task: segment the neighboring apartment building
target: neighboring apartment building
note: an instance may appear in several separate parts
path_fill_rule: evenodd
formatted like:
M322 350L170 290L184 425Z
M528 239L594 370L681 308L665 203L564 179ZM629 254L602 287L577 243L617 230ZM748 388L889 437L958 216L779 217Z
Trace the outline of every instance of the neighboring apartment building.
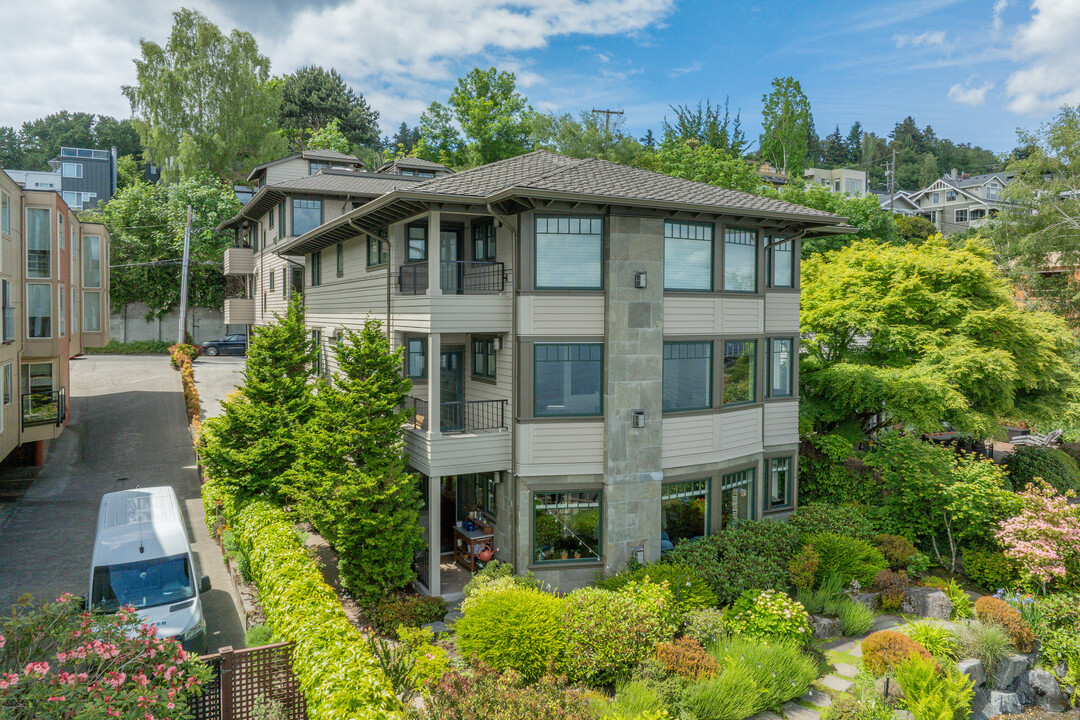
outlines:
M0 432L0 460L19 448L22 459L40 463L50 441L60 435L69 418L70 396L69 359L88 347L100 347L108 343L109 279L109 237L103 225L80 222L56 190L24 189L0 171L0 304L2 308L2 343L0 347L0 387L3 393Z
M76 211L91 209L110 200L117 188L117 160L115 147L110 150L62 147L59 156L49 161L51 172L19 170L5 170L13 180L27 190L59 190L68 209Z
M955 168L931 185L910 195L910 201L918 206L918 214L928 218L944 234L959 232L984 224L988 219L994 217L1005 204L1001 194L1012 177L1003 173L992 173L972 176L965 173L959 174Z
M278 244L307 232L395 188L419 183L423 178L391 172L364 172L360 159L331 151L317 150L300 153L256 167L248 178L257 189L236 216L223 222L217 230L234 232L234 247L226 249L225 275L235 278L227 291L224 312L225 324L243 326L270 322L275 313L283 314L292 291L303 293L304 281L303 258L276 254ZM437 165L424 172L451 173L447 168Z
M866 171L848 168L823 169L819 168L810 168L804 171L804 176L808 182L823 186L833 192L859 197L868 196L867 183Z
M496 556L564 590L590 583L598 572L619 572L630 558L653 561L680 540L716 532L739 518L784 517L798 502L799 241L806 233L851 231L837 215L594 159L581 160L540 151L413 185L404 185L301 234L283 238L270 250L284 260L304 259L306 322L320 353L320 371L334 370L332 344L370 317L383 321L395 347L404 348L404 374L414 381L409 406L416 415L404 431L411 467L423 478L425 551L415 560L421 590L454 596L467 572L443 563L472 543L491 543ZM493 527L493 541L457 525L472 511Z

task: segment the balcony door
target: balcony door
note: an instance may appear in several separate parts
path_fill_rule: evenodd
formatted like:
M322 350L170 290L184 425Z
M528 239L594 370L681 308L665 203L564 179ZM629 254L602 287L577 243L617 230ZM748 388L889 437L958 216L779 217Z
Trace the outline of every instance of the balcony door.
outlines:
M448 350L441 353L440 372L441 394L441 432L452 432L462 430L464 421L463 384L463 350Z
M463 255L463 231L459 228L443 228L440 233L441 289L444 294L461 294L462 284L461 280L462 274L460 261Z

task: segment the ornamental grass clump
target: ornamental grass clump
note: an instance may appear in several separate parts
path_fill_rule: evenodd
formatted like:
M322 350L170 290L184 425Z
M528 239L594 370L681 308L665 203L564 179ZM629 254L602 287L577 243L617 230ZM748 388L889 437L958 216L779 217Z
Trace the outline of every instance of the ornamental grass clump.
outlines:
M902 631L923 647L937 659L954 661L958 659L961 651L961 646L957 635L947 628L925 620L911 622Z
M753 713L776 706L802 695L818 675L818 668L814 660L805 653L801 644L792 640L777 640L764 642L755 639L741 638L730 638L709 649L710 653L722 669L721 675L736 667L745 668L751 677L756 694Z
M873 610L860 602L844 596L835 607L835 613L840 623L842 635L853 637L861 636L868 632L872 626L875 615Z
M997 625L993 624L977 622L971 622L959 628L957 634L960 643L962 656L978 659L983 665L988 675L992 674L994 669L1002 660L1011 655L1015 654L1016 649L1004 629Z
M497 671L514 670L528 682L536 681L551 664L561 661L566 641L562 621L563 601L553 595L532 588L514 587L476 598L462 617L455 622L456 647L463 657L476 659Z
M884 630L873 633L862 642L863 664L866 670L876 676L884 675L912 656L920 656L926 659L932 659L931 653L909 636L896 631Z
M879 572L887 568L887 564L881 552L868 542L836 533L816 533L807 539L808 544L816 550L821 558L816 577L817 583L831 575L839 576L845 585L855 580L864 587L871 585Z
M1018 611L1003 600L990 596L983 596L975 604L975 611L980 621L995 624L1002 627L1019 652L1026 653L1035 650L1036 641L1033 629L1023 618Z
M743 593L725 612L725 628L729 634L768 640L790 639L801 644L807 643L811 637L811 632L808 614L803 606L783 593L773 590L750 590Z

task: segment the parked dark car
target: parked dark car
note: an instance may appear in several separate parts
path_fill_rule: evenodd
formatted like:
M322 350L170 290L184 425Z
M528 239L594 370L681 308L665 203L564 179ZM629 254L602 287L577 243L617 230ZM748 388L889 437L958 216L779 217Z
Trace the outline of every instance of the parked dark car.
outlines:
M243 355L246 353L247 341L246 336L242 334L227 335L224 339L209 341L202 344L202 354L209 356L213 356L230 354Z

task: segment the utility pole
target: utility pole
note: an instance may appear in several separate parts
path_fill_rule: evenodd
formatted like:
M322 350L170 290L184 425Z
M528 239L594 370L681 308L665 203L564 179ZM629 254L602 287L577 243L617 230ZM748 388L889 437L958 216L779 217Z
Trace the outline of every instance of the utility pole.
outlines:
M180 308L179 319L178 344L183 344L185 340L187 304L188 300L188 278L192 216L192 208L188 204L187 213L187 220L184 233L184 240L182 266Z
M893 147L892 154L891 166L889 174L890 211L891 214L894 210L895 186L896 158L896 151Z
M622 116L625 111L618 111L607 109L593 109L592 112L605 114L605 134L609 133L610 118L612 114Z

